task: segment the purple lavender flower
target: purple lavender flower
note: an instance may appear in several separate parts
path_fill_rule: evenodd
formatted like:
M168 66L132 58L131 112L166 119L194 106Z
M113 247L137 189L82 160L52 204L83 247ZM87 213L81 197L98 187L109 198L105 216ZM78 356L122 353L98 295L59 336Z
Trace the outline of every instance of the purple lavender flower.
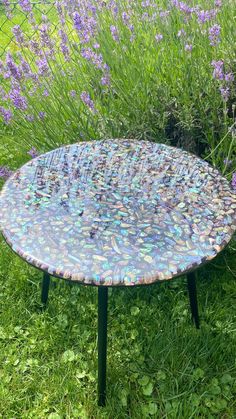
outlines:
M190 52L192 51L193 47L193 45L191 44L186 44L185 47L185 51Z
M46 59L47 58L41 58L43 59L36 60L36 63L38 67L38 74L41 76L48 76L49 74L49 68L48 63Z
M216 46L220 41L220 35L221 29L220 25L216 24L213 25L213 26L209 28L209 35L210 45L212 46Z
M227 87L220 87L220 90L219 88L222 97L225 102L229 99L230 95L230 89Z
M26 153L29 155L33 158L35 158L39 156L39 153L35 147L33 147Z
M9 95L8 95L12 102L16 108L22 110L26 110L28 106L26 98L20 94L20 89L16 87L10 90Z
M28 115L25 116L26 120L30 122L33 122L34 120L35 119L33 115L28 114Z
M222 5L222 0L215 0L215 6L216 8L220 8Z
M13 170L12 172L8 167L4 166L0 166L0 177L4 179L6 179L12 175L13 174Z
M71 90L70 92L70 96L73 98L77 97L76 96L76 91L75 90Z
M163 39L163 35L159 33L160 34L156 34L155 36L155 40L158 42L159 42Z
M196 12L198 18L198 22L201 24L207 23L206 22L211 20L216 17L217 11L214 9L210 10L201 10Z
M130 17L128 13L124 12L122 14L122 19L125 25L128 26L130 19Z
M59 29L58 33L61 39L60 47L66 61L69 61L70 59L70 53L67 43L68 45L68 37L64 30Z
M41 111L40 111L38 115L41 120L43 120L45 118L46 114L45 112Z
M40 46L38 42L34 40L30 40L29 45L30 45L30 49L35 55L39 56L41 55L41 51Z
M227 158L225 159L223 160L225 161L223 161L226 167L230 167L232 164L232 160L230 160Z
M224 61L221 60L217 61L213 60L211 64L214 68L213 74L213 78L215 78L217 80L223 80L224 78L224 71L223 69L224 65Z
M104 86L110 86L110 75L111 74L107 73L101 78L101 84Z
M48 97L49 95L49 91L46 89L45 88L42 94L43 96Z
M86 106L94 113L96 113L96 109L95 108L94 103L90 97L89 93L88 93L84 91L83 91L80 96L81 99Z
M232 178L232 183L231 183L234 190L236 191L236 172L234 172Z
M21 54L19 56L21 64L20 69L23 76L28 79L31 78L33 78L33 74L30 66L28 62L23 58Z
M17 43L20 45L24 45L25 41L24 35L21 29L20 25L15 25L12 30L13 33Z
M42 46L48 48L50 52L50 55L53 55L54 53L54 42L50 37L49 32L49 28L48 24L43 24L40 29L40 37Z
M226 73L225 76L225 81L230 83L234 81L234 76L232 72L228 73Z
M110 28L111 34L114 41L119 42L119 35L117 27L113 25L111 25Z
M22 9L25 13L30 13L32 10L32 8L30 0L19 0L19 4Z
M84 27L83 22L81 16L78 12L74 12L73 14L74 26L78 33L84 29Z
M186 36L186 31L184 29L180 29L177 34L177 37Z
M15 63L11 54L8 52L6 56L6 66L9 72L9 73L14 79L19 80L22 78L22 74L19 68Z
M4 4L6 12L6 15L8 19L11 19L12 15L11 14L11 4L9 0L2 0L3 5Z
M92 62L95 66L96 68L101 69L104 67L102 54L98 54L91 50L93 49L90 48L82 48L81 53L82 57L86 59L88 61Z
M11 122L13 115L11 110L9 109L3 108L5 107L0 106L0 113L4 119L4 121L7 125L8 124Z

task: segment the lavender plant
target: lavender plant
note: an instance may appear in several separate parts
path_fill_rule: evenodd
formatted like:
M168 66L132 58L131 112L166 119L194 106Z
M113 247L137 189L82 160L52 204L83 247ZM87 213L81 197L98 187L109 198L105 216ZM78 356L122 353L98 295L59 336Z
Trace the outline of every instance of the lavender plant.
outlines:
M28 16L28 22L23 31L19 25L13 25L12 30L18 49L13 53L9 50L0 64L1 87L0 92L0 116L20 146L29 149L29 144L40 151L45 151L59 145L85 139L126 136L170 143L199 153L230 176L235 169L235 78L234 19L236 6L234 1L204 0L183 2L178 0L120 0L70 0L56 1L54 17L49 19L43 9L40 16L34 14L31 0L18 0L18 8ZM4 0L8 15L12 14L9 1ZM226 161L232 161L229 166Z

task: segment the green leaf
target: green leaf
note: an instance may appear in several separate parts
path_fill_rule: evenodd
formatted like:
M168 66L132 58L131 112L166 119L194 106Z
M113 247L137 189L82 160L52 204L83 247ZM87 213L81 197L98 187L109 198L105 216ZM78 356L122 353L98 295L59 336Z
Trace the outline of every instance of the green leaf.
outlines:
M204 376L204 371L200 368L198 368L194 370L192 376L194 381L197 381L203 378Z
M85 377L86 375L86 371L77 371L76 376L77 379L81 379Z
M69 350L65 351L62 355L62 361L66 363L69 362L71 362L75 360L76 356L73 350Z
M223 375L220 380L222 384L231 384L233 380L233 379L231 375L226 373L226 374Z
M149 383L144 387L143 388L143 394L146 396L150 396L152 394L153 390L153 385L151 382Z
M50 413L48 417L48 419L62 419L62 416L56 413Z
M164 372L160 370L160 371L157 372L156 377L158 381L161 380L165 380L166 379L166 375L165 372Z
M147 376L143 376L143 377L138 380L138 381L141 386L145 386L149 383L150 379L151 378Z
M158 408L156 403L149 403L147 411L150 415L155 415L157 412Z
M138 315L140 311L139 307L134 306L133 308L132 306L130 311L132 316L137 316Z

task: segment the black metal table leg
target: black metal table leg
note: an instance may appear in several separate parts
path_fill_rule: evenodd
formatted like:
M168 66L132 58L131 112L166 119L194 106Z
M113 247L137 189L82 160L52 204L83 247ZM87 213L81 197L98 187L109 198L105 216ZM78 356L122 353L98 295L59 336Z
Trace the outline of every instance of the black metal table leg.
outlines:
M108 295L108 287L102 286L98 288L98 406L104 406L106 399L106 373L107 351L107 317Z
M196 273L192 272L188 274L187 275L187 280L188 288L192 317L194 321L196 328L198 329L200 328L200 324L198 311L197 294L196 285L195 274Z
M50 275L48 273L44 272L43 277L42 288L41 297L41 301L45 308L48 299L48 295L50 282Z

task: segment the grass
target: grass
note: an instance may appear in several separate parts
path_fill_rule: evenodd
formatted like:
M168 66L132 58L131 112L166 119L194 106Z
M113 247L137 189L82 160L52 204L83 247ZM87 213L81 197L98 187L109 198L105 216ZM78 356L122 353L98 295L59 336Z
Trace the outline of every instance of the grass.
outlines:
M112 289L109 293L108 354L108 383L107 406L99 409L96 404L97 338L97 289L75 285L70 287L66 282L53 278L48 305L45 313L40 310L41 273L28 265L10 251L5 242L1 241L0 275L1 282L0 365L0 411L3 418L47 418L51 419L68 418L102 418L121 419L129 417L139 419L152 417L173 419L206 418L234 418L236 414L235 398L236 392L236 365L235 278L230 271L235 269L235 252L229 248L213 262L200 270L198 276L198 290L201 319L201 329L197 331L191 323L185 277L174 281L137 289ZM226 260L229 269L224 268Z
M207 418L232 419L236 417L236 336L235 295L236 275L234 242L211 263L201 268L198 274L198 290L202 329L196 330L191 323L185 277L148 287L128 289L113 289L109 291L108 378L107 407L97 408L97 289L68 284L58 279L53 280L47 310L42 312L40 306L41 273L13 254L4 241L0 238L0 298L0 418L7 419L120 419L131 418L136 419L157 418L174 419ZM125 136L165 142L191 149L193 143L203 145L203 156L210 153L210 162L223 170L223 159L228 156L234 161L230 171L235 170L235 136L227 133L233 119L230 111L235 100L235 85L233 89L228 115L219 93L218 85L212 78L211 59L225 59L227 71L235 71L233 32L235 2L227 2L219 16L223 34L222 43L215 49L210 48L207 36L199 32L198 24L185 25L180 14L172 15L169 26L159 21L164 43L156 44L154 39L157 29L152 23L140 22L139 12L134 20L137 36L133 44L129 42L129 35L119 19L117 23L124 45L115 43L110 35L111 14L100 16L101 30L98 35L104 60L111 68L111 88L103 91L100 84L101 72L81 59L80 54L71 47L72 63L65 68L65 76L56 71L54 82L45 80L45 87L51 87L49 98L43 97L39 90L33 98L29 97L30 113L36 116L35 122L28 122L20 112L13 125L0 127L0 164L16 169L28 160L27 150L35 144L42 152L59 144L72 142L84 137L89 138ZM89 92L99 110L94 116L81 106L79 96L83 89ZM5 48L11 35L11 27L21 22L22 13L18 12L12 21L5 22L0 45ZM195 45L191 57L184 50L184 45L175 35L183 25L188 32L188 40ZM37 120L38 111L46 111L45 121ZM72 89L78 90L76 100L69 97ZM0 28L6 18L0 12ZM11 50L14 54L18 49L11 43ZM28 31L27 21L22 30ZM36 19L40 19L40 13L36 11ZM207 8L208 2L201 2Z

